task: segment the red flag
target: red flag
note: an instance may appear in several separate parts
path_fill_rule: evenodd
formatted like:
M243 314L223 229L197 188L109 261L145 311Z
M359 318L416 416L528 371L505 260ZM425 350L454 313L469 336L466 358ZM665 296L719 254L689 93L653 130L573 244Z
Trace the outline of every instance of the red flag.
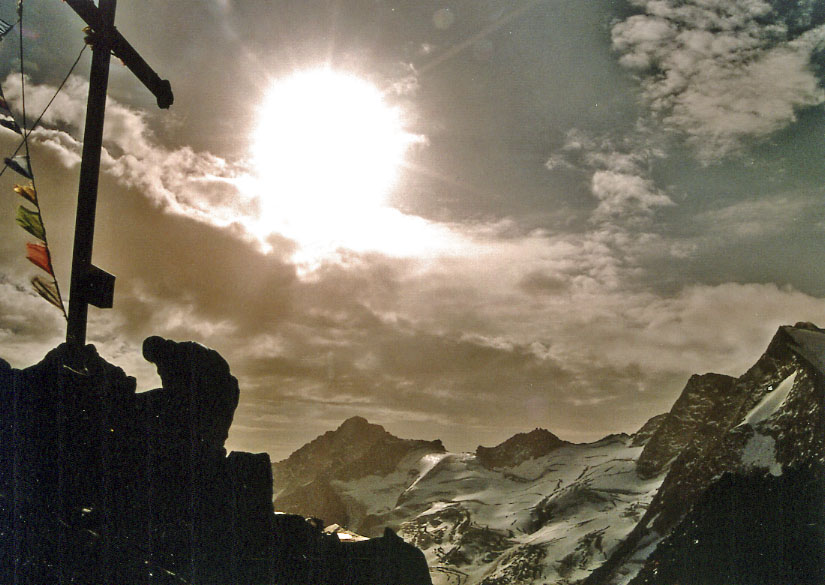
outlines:
M50 254L48 248L44 244L27 243L27 259L51 275L54 276L51 266Z

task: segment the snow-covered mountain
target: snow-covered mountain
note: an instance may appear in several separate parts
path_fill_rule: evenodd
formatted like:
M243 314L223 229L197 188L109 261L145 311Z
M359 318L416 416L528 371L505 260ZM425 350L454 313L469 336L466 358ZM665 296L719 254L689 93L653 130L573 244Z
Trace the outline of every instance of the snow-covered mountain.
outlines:
M759 361L740 378L710 374L692 377L669 413L655 417L634 435L613 435L592 444L570 444L541 429L516 436L493 448L479 447L475 453L448 453L440 442L401 440L360 418L351 419L273 466L277 509L317 516L369 536L389 526L425 552L435 584L481 585L585 582L589 585L669 582L657 579L686 558L684 548L699 525L694 513L729 495L737 484L762 486L760 477L768 479L761 502L770 502L771 493L788 493L788 478L806 477L805 497L822 499L825 491L809 470L825 461L825 331L803 322L793 327L781 327ZM814 546L825 545L825 535L815 532ZM709 531L715 520L705 518L702 530ZM726 526L731 538L736 539L736 524ZM702 495L718 493L709 505ZM769 483L782 477L781 489Z
M661 483L660 477L641 479L636 475L635 464L643 448L629 435L614 435L592 444L572 445L541 429L513 437L501 445L473 453L447 453L439 442L404 441L361 419L349 419L336 430L322 436L283 461L275 464L276 509L324 517L325 523L337 523L362 534L375 535L388 525L425 552L436 583L528 583L551 579L558 582L572 582L587 576L635 526ZM387 458L363 457L363 453L389 450L387 445L396 445L396 465L387 473ZM353 457L359 464L347 468L339 453L349 440L354 441ZM311 454L313 466L301 488L298 461Z
M642 563L661 540L675 529L706 491L726 474L751 477L754 473L777 477L791 471L822 463L825 458L825 331L807 323L800 324L780 327L763 355L745 374L735 379L713 375L693 377L639 457L640 476L666 472L662 485L641 521L606 563L591 575L586 584L625 583L637 573ZM733 530L730 538L738 538ZM823 491L819 502L825 500Z
M376 479L374 485L364 485L364 497L371 499L392 488L385 488L380 485L387 479L426 455L445 453L442 442L399 439L379 425L371 424L361 417L352 417L344 422L338 429L325 433L291 454L287 459L273 464L274 505L276 510L321 518L328 524L336 524L368 534L373 510L355 498L345 498L340 485L362 481L366 478ZM375 524L375 536L380 535L383 525Z

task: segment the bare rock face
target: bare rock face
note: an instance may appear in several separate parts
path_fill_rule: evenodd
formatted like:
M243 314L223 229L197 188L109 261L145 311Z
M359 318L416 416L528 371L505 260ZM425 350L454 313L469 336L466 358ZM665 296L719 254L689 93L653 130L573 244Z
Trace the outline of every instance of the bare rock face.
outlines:
M777 477L825 461L825 331L806 322L780 327L763 355L746 373L736 379L711 375L693 377L665 420L647 444L638 462L637 471L641 477L667 472L664 481L639 524L602 567L592 573L585 583L592 584L613 583L641 553L673 530L714 482L725 473L736 475L757 473ZM730 533L733 539L739 534L738 529Z
M562 440L548 430L537 428L530 432L517 434L498 445L491 448L480 446L476 450L476 456L481 464L490 469L513 467L525 461L546 455L556 449L571 443Z
M328 524L334 523L358 530L362 529L359 510L352 509L334 487L332 482L358 479L372 475L384 476L395 470L399 462L412 453L442 453L446 451L440 440L431 441L400 439L387 432L382 426L370 423L362 417L353 417L343 422L336 430L325 433L296 451L285 460L272 465L275 495L274 506L278 511L318 517Z
M781 476L752 472L744 474L725 474L705 491L692 509L654 551L631 585L669 585L673 583L734 583L742 585L793 583L797 585L817 585L825 582L825 556L822 551L825 540L825 469L820 463L790 469Z
M666 413L657 415L648 420L637 432L632 435L632 446L645 446L655 434L656 435L659 429L664 422L669 417L669 413Z
M706 436L725 426L736 413L742 398L734 393L736 378L717 374L693 375L672 409L664 418L656 431L647 443L637 463L637 471L642 478L649 478L657 475L668 469L673 461L700 435Z

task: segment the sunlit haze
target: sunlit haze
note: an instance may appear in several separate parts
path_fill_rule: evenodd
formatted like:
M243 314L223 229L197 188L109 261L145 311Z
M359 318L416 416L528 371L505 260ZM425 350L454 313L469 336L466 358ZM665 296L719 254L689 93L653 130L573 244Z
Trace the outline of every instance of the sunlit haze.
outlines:
M398 213L386 208L387 197L397 183L405 151L415 139L404 130L401 110L387 103L379 89L364 79L327 68L318 68L297 72L288 77L275 80L258 108L258 121L251 140L251 153L261 201L260 231L264 233L278 232L298 242L303 260L316 259L341 247L357 250L374 249L391 253L400 252L394 234L408 236L397 231ZM421 221L400 228L407 232Z

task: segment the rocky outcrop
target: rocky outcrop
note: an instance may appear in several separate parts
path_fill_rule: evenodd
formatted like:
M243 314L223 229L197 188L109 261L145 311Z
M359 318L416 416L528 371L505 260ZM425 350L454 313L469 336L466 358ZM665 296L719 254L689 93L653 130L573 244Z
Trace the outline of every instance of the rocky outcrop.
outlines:
M275 582L279 585L432 585L426 560L422 552L399 537L391 529L385 529L381 537L370 539L360 538L342 541L337 534L322 530L316 519L305 519L302 515L276 514L274 518L275 549L278 553L275 571Z
M446 451L440 440L431 441L400 439L387 432L382 426L370 423L362 417L353 417L343 422L336 430L327 432L302 447L285 460L272 465L275 495L274 506L277 511L321 518L328 524L334 523L360 530L361 513L340 495L331 482L350 481L369 476L385 476L394 471L401 461L412 454L442 453Z
M137 395L135 380L100 358L92 345L76 353L63 345L50 352L41 363L23 370L0 367L0 567L0 583L36 584L65 582L93 584L106 583L266 583L270 581L271 466L267 454L225 453L223 446L238 399L238 386L225 361L214 351L200 345L150 338L144 345L145 356L157 365L164 387Z
M795 469L820 463L825 460L825 374L822 354L825 349L825 331L807 323L799 323L793 327L780 327L765 352L751 369L735 380L708 376L692 378L668 417L647 444L636 468L640 475L656 474L660 470L668 470L661 487L638 525L602 567L592 573L585 583L596 585L617 582L620 573L637 570L643 550L649 550L680 523L711 485L724 474L750 474L755 470L764 475L780 476ZM739 531L731 531L730 538L738 538Z
M658 428L647 443L637 463L637 470L641 478L653 477L667 470L675 459L699 437L706 438L716 433L727 426L735 415L742 400L741 392L745 387L735 385L736 378L717 374L693 375L671 410L664 417Z
M664 422L669 417L669 413L662 413L664 414L657 415L648 420L637 432L632 435L632 442L633 446L645 446L656 433Z
M481 446L477 447L476 454L478 461L488 469L514 467L526 461L546 455L554 450L571 443L562 440L548 430L537 428L530 432L517 434L498 445L490 448Z
M631 585L653 585L721 583L735 583L739 585L763 585L776 584L817 585L825 582L825 558L823 546L825 541L825 468L820 463L787 470L779 477L754 472L739 474L726 473L706 490L692 509L655 550Z

